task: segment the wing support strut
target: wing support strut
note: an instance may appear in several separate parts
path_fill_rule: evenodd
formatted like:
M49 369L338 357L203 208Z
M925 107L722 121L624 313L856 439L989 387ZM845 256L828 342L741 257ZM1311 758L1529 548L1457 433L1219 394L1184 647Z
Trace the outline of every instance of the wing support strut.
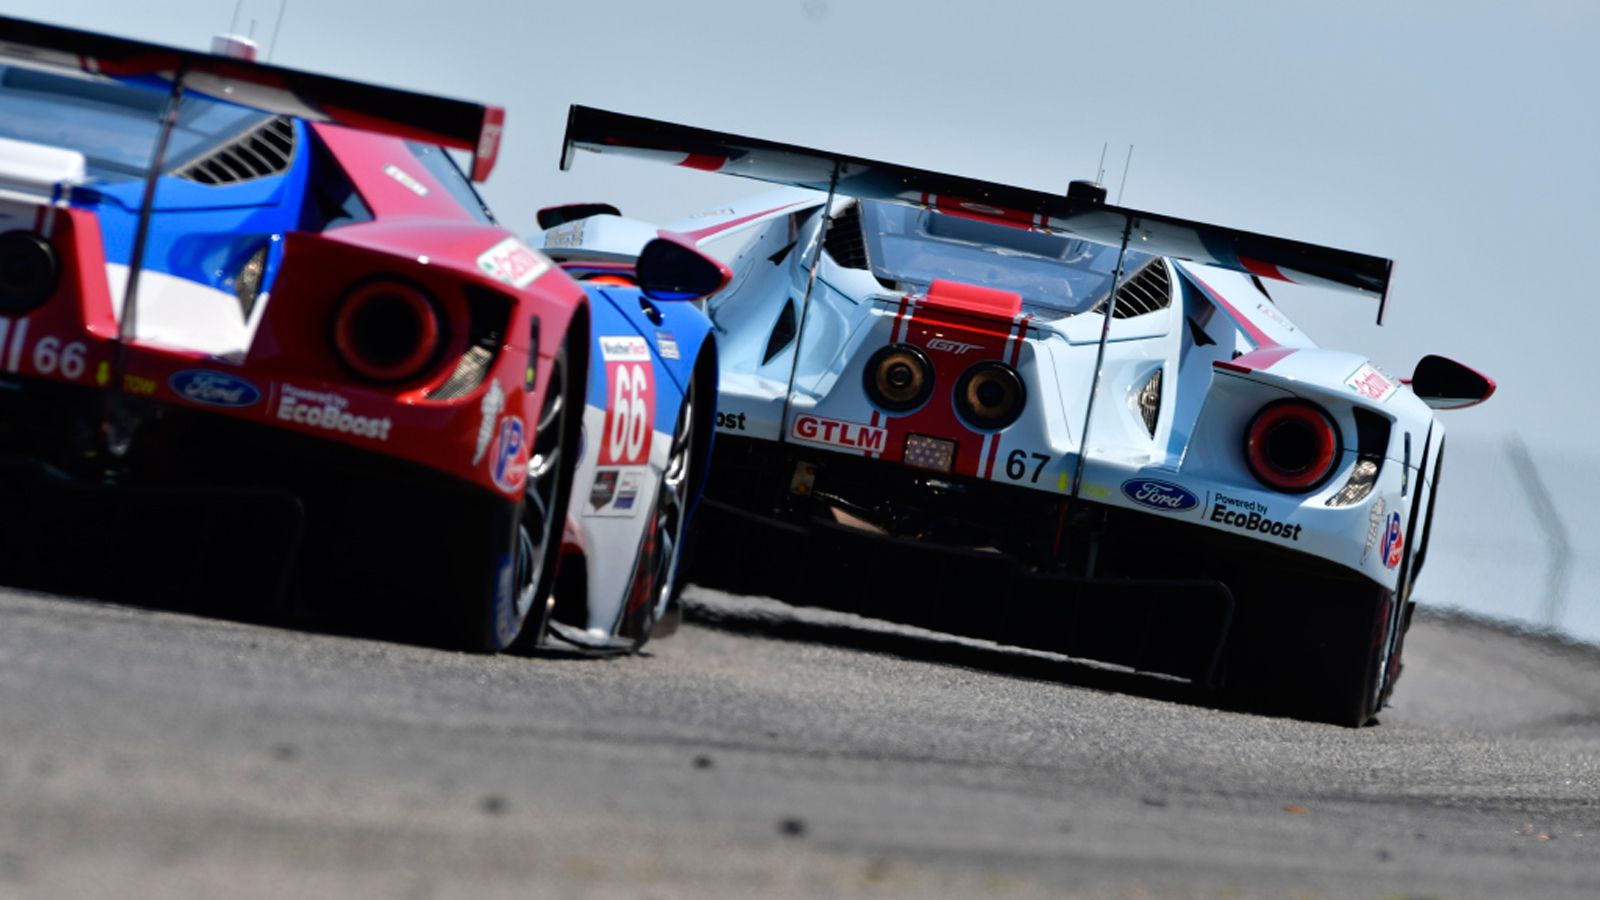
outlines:
M1087 401L1084 422L1080 435L1078 456L1071 485L1070 502L1079 500L1086 460L1090 446L1089 440L1095 404L1103 374L1103 364L1111 326L1117 301L1117 294L1124 276L1125 257L1131 238L1133 227L1133 217L1126 216L1116 267L1110 293L1104 306L1101 333L1098 344L1094 373ZM1089 565L1092 571L1093 563L1092 558Z
M186 69L180 66L172 76L171 89L163 106L158 133L145 179L118 323L118 336L108 384L100 431L105 450L115 458L125 454L131 443L134 424L123 407L122 387L127 358L127 347L137 336L137 310L138 288L148 241L157 187L163 172L171 135L178 121L183 97Z
M840 176L841 164L835 161L832 170L827 197L816 234L807 250L810 257L806 287L801 306L799 321L793 346L793 354L780 422L779 442L788 442L790 405L795 392L799 361L804 345L804 337L812 294L818 275L826 235L831 223L833 202L836 195Z

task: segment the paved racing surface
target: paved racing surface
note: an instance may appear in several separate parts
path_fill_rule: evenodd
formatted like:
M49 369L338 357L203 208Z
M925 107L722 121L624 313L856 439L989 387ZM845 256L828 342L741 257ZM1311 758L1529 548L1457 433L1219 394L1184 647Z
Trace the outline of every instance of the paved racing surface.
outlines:
M17 592L0 592L0 897L158 897L277 896L737 898L759 896L1600 896L1600 653L1431 616L1414 628L1398 701L1377 726L1357 731L1208 709L1182 685L691 588L692 624L640 657L599 661L484 657Z

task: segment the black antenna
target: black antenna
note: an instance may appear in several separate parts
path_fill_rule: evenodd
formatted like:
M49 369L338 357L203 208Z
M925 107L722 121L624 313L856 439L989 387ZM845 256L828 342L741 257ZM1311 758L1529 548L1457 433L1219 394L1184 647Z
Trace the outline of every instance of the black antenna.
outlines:
M236 0L235 8L230 23L228 31L229 34L235 34L239 15L242 6L243 0Z
M1096 184L1102 184L1105 170L1105 158L1109 142L1103 143L1102 152L1095 181Z
M1125 164L1124 170L1117 197L1116 203L1119 207L1122 202L1122 196L1125 189L1129 169L1131 166L1131 158L1133 154L1133 145L1130 143Z
M270 41L265 58L264 62L270 62L286 11L287 0L280 0L280 6Z

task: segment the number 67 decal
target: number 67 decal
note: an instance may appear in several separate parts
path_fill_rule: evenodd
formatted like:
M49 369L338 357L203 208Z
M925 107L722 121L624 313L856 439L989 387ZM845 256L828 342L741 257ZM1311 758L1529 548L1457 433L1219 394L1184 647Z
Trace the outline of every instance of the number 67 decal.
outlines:
M651 440L654 403L653 369L647 345L643 338L602 338L602 355L605 362L607 379L607 408L599 462L603 466L619 466L642 465L647 462Z

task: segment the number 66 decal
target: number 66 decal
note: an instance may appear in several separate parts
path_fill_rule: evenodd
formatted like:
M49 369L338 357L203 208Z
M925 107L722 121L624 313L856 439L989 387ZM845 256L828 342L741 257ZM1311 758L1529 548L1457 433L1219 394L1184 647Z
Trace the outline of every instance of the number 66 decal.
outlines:
M642 465L647 463L651 439L654 402L653 368L644 338L601 338L601 347L607 375L607 408L599 464L623 466Z

